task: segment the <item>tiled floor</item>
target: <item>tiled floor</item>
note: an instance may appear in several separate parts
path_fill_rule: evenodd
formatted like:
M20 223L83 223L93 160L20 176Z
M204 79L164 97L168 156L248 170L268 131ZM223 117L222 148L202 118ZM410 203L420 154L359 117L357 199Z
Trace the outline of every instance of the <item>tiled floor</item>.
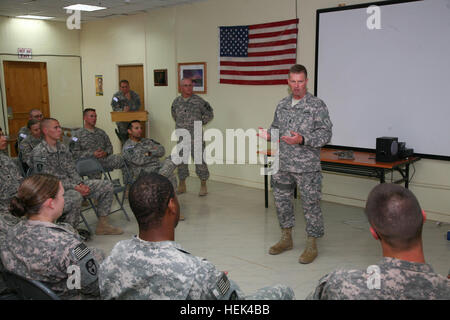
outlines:
M197 177L187 179L188 192L179 196L180 207L187 220L180 221L176 230L175 240L194 255L204 257L216 265L218 269L228 271L230 278L237 282L245 293L250 293L261 287L278 283L286 284L292 287L297 299L304 299L315 287L319 278L338 267L343 267L363 269L372 264L376 264L381 258L381 249L378 242L371 237L363 209L326 202L321 202L325 221L325 236L318 241L319 256L312 264L302 265L297 262L305 243L304 221L300 201L296 201L296 210L297 224L294 230L294 249L277 256L268 255L269 247L279 240L280 232L273 202L273 197L269 198L269 208L264 208L264 191L235 185L211 181L208 182L208 197L198 197L200 184ZM432 265L437 273L447 275L450 267L450 241L446 241L446 233L450 228L448 224L439 226L434 221L427 221L424 227L423 236L426 261ZM128 205L126 205L131 222L127 221L121 212L114 213L111 218L112 223L123 228L126 232L119 236L95 236L87 245L103 249L107 255L118 241L129 238L137 233L137 224ZM96 221L92 212L85 214L94 229Z

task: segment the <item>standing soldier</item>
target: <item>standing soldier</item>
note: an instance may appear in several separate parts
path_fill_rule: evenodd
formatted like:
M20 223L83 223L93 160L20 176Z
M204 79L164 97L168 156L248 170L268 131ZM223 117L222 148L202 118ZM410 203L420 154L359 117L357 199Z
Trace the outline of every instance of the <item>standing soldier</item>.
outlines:
M260 137L270 140L272 130L279 130L279 135L282 135L279 147L279 171L272 176L273 190L278 219L282 230L281 240L269 249L269 254L276 255L293 248L293 244L291 232L295 224L295 219L293 203L293 196L295 185L299 187L306 224L307 241L305 250L299 258L299 262L304 264L311 263L318 255L316 239L324 235L324 227L323 218L320 206L322 178L320 160L320 148L330 141L332 133L332 124L329 117L328 110L324 102L307 91L307 69L301 65L295 65L290 68L288 79L288 84L292 94L280 101L276 109L273 122L269 132L260 128Z
M198 145L202 144L202 163L196 163L196 173L201 181L201 188L198 196L203 196L207 195L206 181L209 177L209 171L203 157L203 151L205 147L205 144L203 140L203 131L199 137L194 137L194 121L201 121L202 125L205 125L213 119L213 110L210 104L197 95L193 94L193 79L185 78L180 81L181 95L173 101L171 109L172 116L175 121L176 129L185 129L189 131L191 138L191 143L190 147L192 156L195 160L194 153L194 143L197 142ZM188 165L185 163L178 165L178 176L180 181L177 192L180 194L186 192L186 187L185 180L189 175ZM178 143L182 140L180 136ZM201 139L201 141L195 141L197 139Z
M83 112L84 127L74 132L74 134L70 143L70 149L75 160L83 158L93 157L98 160L106 171L123 168L124 164L122 156L113 154L113 148L109 138L105 131L97 127L96 126L97 117L95 109L87 108ZM97 176L93 178L99 179L100 177Z
M122 111L126 112L133 111L137 111L141 108L141 103L139 95L135 92L131 90L129 84L128 80L120 80L120 90L114 94L112 99L111 104L113 111ZM127 132L128 122L117 122L117 125L122 144L127 140L128 136Z
M97 208L99 219L95 233L98 235L115 235L123 233L122 229L111 226L108 222L107 217L110 211L113 198L113 186L111 182L106 180L83 180L76 171L76 167L71 153L67 147L59 141L62 133L61 127L55 118L44 119L41 125L42 131L44 138L42 142L33 149L32 158L32 167L34 173L47 173L56 176L63 184L67 197L75 198L81 209L82 197L90 197L98 200L98 204ZM79 213L76 219L70 221L71 226L76 226L79 221Z

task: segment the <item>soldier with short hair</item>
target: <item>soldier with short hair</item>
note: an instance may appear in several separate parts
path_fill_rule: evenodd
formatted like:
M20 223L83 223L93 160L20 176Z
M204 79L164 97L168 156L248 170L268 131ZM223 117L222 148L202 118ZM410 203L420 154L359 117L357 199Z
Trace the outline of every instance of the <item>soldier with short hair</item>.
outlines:
M111 181L94 179L82 180L77 171L72 155L67 147L59 141L61 137L62 131L58 121L52 118L42 120L41 126L44 137L43 141L33 149L32 158L32 163L33 173L46 173L54 175L61 180L65 189L65 194L69 194L81 208L82 198L87 196L98 200L97 210L99 217L95 233L98 235L115 235L122 234L123 230L109 224L107 217L110 212L113 199L113 186ZM70 220L70 224L75 227L79 221L79 215Z
M104 258L104 253L100 250L86 247L74 229L66 223L56 224L56 220L61 216L64 205L64 189L60 181L55 176L38 174L26 178L19 187L17 194L11 201L10 210L13 215L21 218L19 222L10 228L0 243L0 258L5 269L28 279L40 281L63 299L99 299L98 276L98 265ZM68 279L72 274L72 280Z
M43 115L40 109L34 108L29 111L29 120L33 120L32 119L39 121L42 121L43 117ZM30 135L31 135L31 132L27 124L27 126L22 127L19 129L18 136L18 143L20 144L21 141Z
M138 120L134 120L129 123L127 131L128 131L129 138L123 146L123 156L126 161L132 176L134 182L142 172L157 172L163 174L160 171L163 165L160 160L165 154L165 148L158 142L152 139L141 137L142 133L142 128L141 124ZM173 170L167 176L176 188L177 182Z
M197 175L201 181L201 188L199 192L199 196L206 196L207 194L206 182L209 177L209 171L203 157L203 151L205 147L205 143L203 140L203 132L201 132L201 136L197 137L194 136L194 121L200 121L202 125L205 125L211 121L214 117L213 110L209 103L197 95L193 93L193 80L189 78L183 78L180 83L181 95L174 100L171 107L171 113L174 120L176 129L186 129L190 134L191 140L190 147L191 155L195 160L194 153L194 143L201 144L202 163L196 163L195 166ZM189 176L188 163L183 163L178 166L178 172L179 184L177 193L181 194L186 192L186 188L185 179ZM180 136L178 143L179 143L183 140ZM201 139L200 141L196 141L196 139Z
M252 299L256 300L269 299L294 299L294 294L291 288L281 285L262 288L252 295L244 296L237 285L211 263L204 258L193 256L174 241L175 231L180 215L180 207L173 186L167 178L156 173L142 174L131 187L129 196L130 206L135 216L139 226L139 234L131 239L118 242L113 249L110 256L106 258L100 266L99 279L100 292L103 299L168 300L209 300Z
M40 121L36 119L32 119L28 121L27 126L30 132L30 134L22 140L19 144L19 151L22 158L22 162L28 165L28 167L31 162L31 155L32 151L42 140L41 130L40 125Z
M122 156L117 154L113 154L113 148L110 140L105 131L97 127L96 128L97 117L96 110L92 108L88 108L83 111L84 128L77 129L74 133L69 146L75 160L92 157L96 158L101 164L106 171L111 171L115 169L120 169L124 167L124 162ZM100 179L100 175L92 178Z
M365 270L350 270L338 269L323 277L314 291L309 295L308 299L332 300L336 299L381 300L421 300L450 299L450 280L441 275L435 273L431 265L425 262L422 239L422 231L426 218L426 214L421 208L417 199L411 191L399 185L383 183L376 186L369 194L365 210L370 226L370 231L375 240L379 240L383 251L383 258L377 265L373 265Z
M307 235L306 248L299 258L299 262L303 264L311 263L318 255L316 240L324 235L324 227L323 218L320 206L322 178L320 159L320 148L327 144L331 139L332 133L332 126L327 107L324 102L307 91L307 69L301 65L295 65L290 68L288 76L288 85L292 93L280 101L275 111L274 119L268 132L261 128L258 136L270 140L274 130L279 130L277 136L281 136L279 147L279 171L272 176L273 191L278 219L282 232L281 240L269 249L269 254L276 255L293 248L292 229L295 224L295 218L293 202L293 197L295 186L299 187L306 224L306 231Z
M138 94L134 91L130 89L129 80L121 80L119 85L121 89L114 94L111 102L111 106L114 111L122 111L126 112L139 111L141 104L140 98ZM127 132L128 122L116 122L120 138L122 144L126 141L128 136Z

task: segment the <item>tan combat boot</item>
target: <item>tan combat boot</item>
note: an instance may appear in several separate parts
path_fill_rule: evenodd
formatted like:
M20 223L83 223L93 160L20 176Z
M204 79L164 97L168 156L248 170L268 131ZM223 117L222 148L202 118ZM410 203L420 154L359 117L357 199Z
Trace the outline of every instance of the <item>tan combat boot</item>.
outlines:
M95 233L97 235L119 235L123 233L123 230L119 228L114 227L108 223L106 215L103 217L99 217Z
M269 251L269 254L274 255L276 255L288 250L291 250L293 247L292 235L291 234L292 228L285 228L283 229L282 230L282 235L280 241L271 247Z
M177 191L177 194L181 194L186 192L186 185L185 180L180 180L179 183Z
M316 242L316 238L308 236L306 243L306 247L304 251L300 257L299 258L299 263L304 264L308 264L314 261L318 254L318 252Z
M208 192L207 191L206 184L206 180L201 180L201 187L199 192L199 196L206 196Z

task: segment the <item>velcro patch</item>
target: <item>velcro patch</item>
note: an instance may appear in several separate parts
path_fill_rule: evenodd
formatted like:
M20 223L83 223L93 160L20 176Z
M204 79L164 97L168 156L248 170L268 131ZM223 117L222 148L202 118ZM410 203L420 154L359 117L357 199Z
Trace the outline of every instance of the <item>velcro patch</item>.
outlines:
M120 100L116 97L113 97L113 99L116 103L117 102Z
M81 243L78 246L73 249L73 252L75 256L78 261L82 260L86 255L90 253L90 250L85 244Z
M23 133L22 132L19 136L25 139L27 136L27 135Z
M78 138L76 137L72 137L72 141L77 142L78 140Z

